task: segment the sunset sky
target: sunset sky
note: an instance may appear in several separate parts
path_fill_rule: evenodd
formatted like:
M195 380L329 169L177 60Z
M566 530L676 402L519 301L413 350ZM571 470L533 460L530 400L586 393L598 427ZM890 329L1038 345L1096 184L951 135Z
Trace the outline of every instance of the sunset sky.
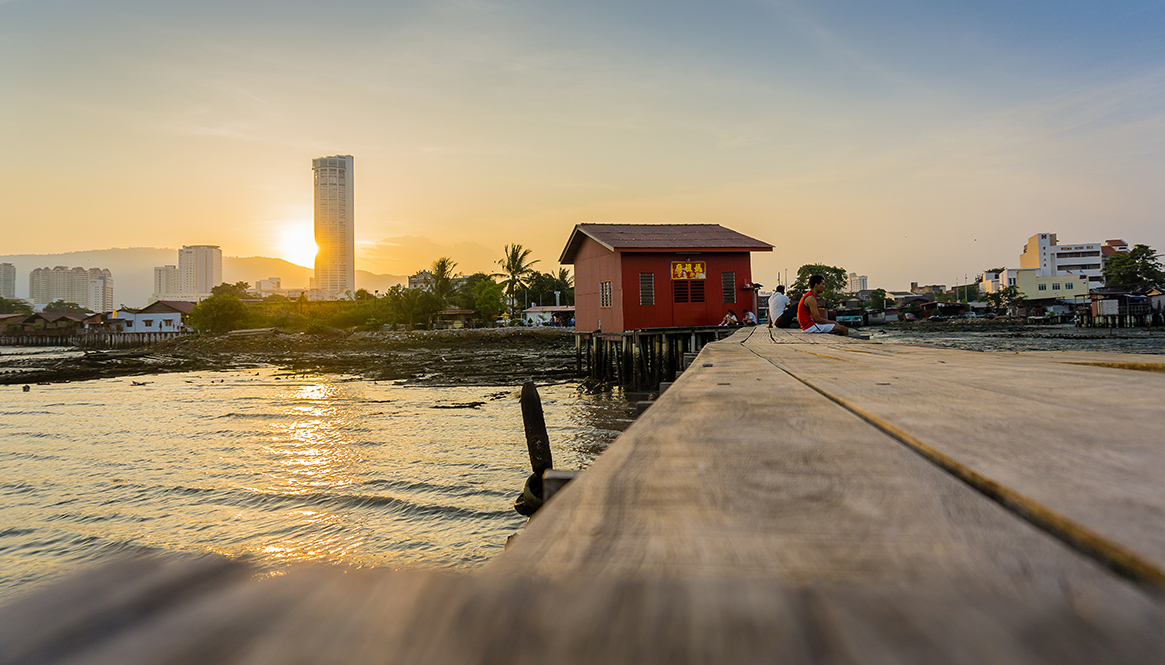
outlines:
M1094 242L1117 237L1165 250L1165 2L820 2L740 1L346 1L0 0L0 254L210 243L232 256L273 255L311 266L311 158L334 154L354 154L358 269L406 275L448 254L467 272L488 269L507 243L523 243L551 271L574 223L719 223L778 246L754 260L754 277L771 286L780 271L815 261L870 275L870 287L904 288L912 281L950 284L985 268L1016 265L1029 235L1054 231L1062 242Z

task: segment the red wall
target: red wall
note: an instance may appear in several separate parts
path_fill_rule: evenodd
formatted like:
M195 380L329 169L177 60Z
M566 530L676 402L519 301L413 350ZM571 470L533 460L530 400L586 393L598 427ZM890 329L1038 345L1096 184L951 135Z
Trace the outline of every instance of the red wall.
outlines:
M575 285L576 329L582 331L620 332L626 330L668 327L713 326L719 324L730 307L741 318L745 308L754 309L753 292L740 290L742 285L751 282L751 262L749 252L686 254L682 253L612 252L586 237L575 258ZM707 265L704 303L673 303L671 262L682 260L704 261ZM640 306L639 273L653 272L655 284L655 305ZM736 303L723 302L722 272L735 272ZM599 284L611 280L613 308L599 308Z

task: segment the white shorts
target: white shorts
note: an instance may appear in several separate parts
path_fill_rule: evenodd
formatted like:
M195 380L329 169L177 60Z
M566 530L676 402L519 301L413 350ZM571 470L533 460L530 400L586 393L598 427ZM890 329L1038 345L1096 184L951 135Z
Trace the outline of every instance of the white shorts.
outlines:
M833 331L835 324L812 324L809 328L803 329L803 332L808 333L829 333Z

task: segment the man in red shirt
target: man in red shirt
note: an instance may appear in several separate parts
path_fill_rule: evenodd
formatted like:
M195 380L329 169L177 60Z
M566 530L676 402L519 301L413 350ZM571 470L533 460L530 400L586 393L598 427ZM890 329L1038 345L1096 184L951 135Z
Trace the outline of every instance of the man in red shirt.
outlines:
M840 335L848 335L849 329L835 321L827 320L818 305L818 298L825 290L824 279L820 274L813 274L809 280L809 289L800 300L798 307L798 322L803 332L812 333L832 333Z

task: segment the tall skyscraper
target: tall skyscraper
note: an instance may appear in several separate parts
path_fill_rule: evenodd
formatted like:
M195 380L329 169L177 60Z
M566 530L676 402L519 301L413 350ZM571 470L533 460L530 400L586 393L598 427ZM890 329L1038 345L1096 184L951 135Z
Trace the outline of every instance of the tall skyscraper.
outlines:
M0 298L9 299L16 299L16 269L14 265L10 263L0 263Z
M315 261L315 288L329 298L352 298L355 292L354 265L354 232L353 157L349 155L337 155L313 159L315 211L314 216L314 228L315 240L318 250Z
M192 246L183 246L179 253L179 263L178 267L180 291L183 295L193 297L210 295L212 288L222 283L222 253L219 246L205 245L196 245Z

